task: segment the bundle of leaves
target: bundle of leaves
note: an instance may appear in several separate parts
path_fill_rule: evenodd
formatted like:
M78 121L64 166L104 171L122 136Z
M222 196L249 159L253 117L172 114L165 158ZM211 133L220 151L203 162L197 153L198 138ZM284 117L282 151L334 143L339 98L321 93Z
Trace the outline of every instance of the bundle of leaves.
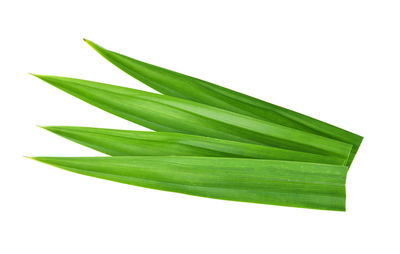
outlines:
M109 155L105 157L33 157L33 159L73 172L143 187L220 199L307 208L344 211L346 202L346 175L362 141L362 137L348 131L299 113L208 82L143 62L105 49L90 41L84 40L114 65L162 94L157 94L118 86L78 79L44 75L34 75L50 84L98 108L148 128L154 131L136 131L64 126L48 126L44 128L63 137Z

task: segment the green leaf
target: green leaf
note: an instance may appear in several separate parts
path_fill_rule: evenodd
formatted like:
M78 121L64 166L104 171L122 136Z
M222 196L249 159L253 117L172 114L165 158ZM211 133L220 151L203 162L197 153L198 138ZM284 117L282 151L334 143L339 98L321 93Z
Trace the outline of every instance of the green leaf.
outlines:
M350 165L361 143L363 138L358 135L321 121L296 112L231 90L208 82L172 71L136 60L120 54L107 50L100 46L88 40L84 40L93 48L104 57L116 66L128 74L146 84L156 90L164 94L191 100L257 118L286 126L331 138L351 144L353 146L350 157L347 164Z
M75 158L61 157L37 157L33 159L64 169L77 173L143 187L219 199L288 206L343 211L345 210L345 184L347 167L343 166L310 163L251 159L204 157L165 156L119 156L115 157L79 157Z
M176 132L251 143L271 146L305 152L334 156L347 159L351 150L351 145L335 140L272 123L210 106L170 96L155 94L138 90L82 80L55 76L36 75L37 77L70 94L104 110L131 121L157 131Z
M153 132L122 130L82 127L60 126L48 126L43 128L68 139L96 150L112 156L169 156L173 155L178 156L195 156L228 157L253 158L279 160L298 161L344 165L346 160L342 158L295 151L267 146L239 142L185 134L162 132Z

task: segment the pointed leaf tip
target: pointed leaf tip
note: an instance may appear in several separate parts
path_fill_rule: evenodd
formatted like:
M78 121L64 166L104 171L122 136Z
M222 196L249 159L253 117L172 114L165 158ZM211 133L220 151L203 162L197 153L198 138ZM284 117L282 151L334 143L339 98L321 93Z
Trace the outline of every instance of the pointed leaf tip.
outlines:
M92 41L85 39L84 39L87 44L95 50L99 52L101 54L100 50L101 51L107 50L105 49L101 46L97 44Z
M85 38L83 40L88 44L91 46L94 44L96 44L91 41Z
M85 38L83 38L84 42L85 42L91 46L96 45L95 43L90 40L89 40Z
M40 79L42 79L46 77L48 75L43 75L39 74L29 73L31 75Z
M54 133L56 130L60 128L61 127L53 126L37 126L43 129Z
M34 76L52 85L53 85L55 84L51 82L53 81L54 82L56 80L60 80L64 78L65 77L50 75L35 74L31 74Z
M35 125L38 127L42 129L48 130L52 127L51 126L47 126Z
M50 77L52 76L50 75L46 75L36 74L30 73L31 75L35 77L40 79L41 80L46 81L44 82L49 82L46 80Z

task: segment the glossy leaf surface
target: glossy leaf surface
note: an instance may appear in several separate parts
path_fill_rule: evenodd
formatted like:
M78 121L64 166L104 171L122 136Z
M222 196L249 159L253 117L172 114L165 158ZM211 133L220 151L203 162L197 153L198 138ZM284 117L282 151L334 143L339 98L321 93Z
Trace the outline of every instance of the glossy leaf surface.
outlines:
M310 162L341 165L345 165L345 160L338 157L327 156L290 150L267 146L231 141L200 136L175 133L138 131L109 129L82 127L60 126L47 126L43 128L68 139L96 150L112 156L159 156L163 155L168 156L174 155L179 156L195 156L228 157L251 158Z
M351 164L363 138L358 135L329 124L296 112L246 95L214 84L206 81L195 78L137 60L106 49L88 40L84 40L93 48L104 57L116 66L128 74L156 90L164 94L191 100L246 115L263 120L331 138L351 144L353 147L347 165Z
M115 157L37 157L33 159L61 168L77 173L148 188L176 192L205 197L238 201L287 206L341 211L345 211L345 184L347 167L343 166L298 162L250 159L203 157L167 156L117 156Z
M55 76L36 75L37 77L70 94L104 110L131 121L157 131L176 132L204 136L263 145L271 146L305 152L334 156L345 159L349 156L352 146L346 143L295 129L210 106L174 97L146 92L133 89L89 81Z

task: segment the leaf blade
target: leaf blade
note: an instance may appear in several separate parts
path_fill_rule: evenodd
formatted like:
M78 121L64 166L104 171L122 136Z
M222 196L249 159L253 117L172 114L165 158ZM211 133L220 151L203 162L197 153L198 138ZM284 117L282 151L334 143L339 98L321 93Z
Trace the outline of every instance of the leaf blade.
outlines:
M348 161L347 165L351 164L361 144L363 137L332 125L302 114L255 98L214 84L206 81L195 78L163 68L140 61L106 49L89 40L85 40L89 45L110 62L128 74L163 94L191 100L243 114L263 120L269 121L289 127L301 130L331 138L348 143L353 145L350 157Z
M309 163L249 159L174 156L119 156L112 157L34 157L35 160L77 173L148 188L156 189L206 197L238 201L298 207L341 211L345 211L345 186L347 167L343 166Z
M336 157L313 154L272 147L206 137L176 133L121 130L83 127L61 126L46 126L41 127L63 137L96 150L112 156L199 156L222 157L229 157L250 158L280 160L297 161L332 164L339 165L344 165L347 160Z
M160 95L147 92L90 81L54 76L36 75L37 77L58 88L70 94L106 111L154 130L161 131L184 133L263 145L269 145L281 148L326 155L339 156L347 159L351 150L352 146L342 142L268 122L198 103L165 95Z

